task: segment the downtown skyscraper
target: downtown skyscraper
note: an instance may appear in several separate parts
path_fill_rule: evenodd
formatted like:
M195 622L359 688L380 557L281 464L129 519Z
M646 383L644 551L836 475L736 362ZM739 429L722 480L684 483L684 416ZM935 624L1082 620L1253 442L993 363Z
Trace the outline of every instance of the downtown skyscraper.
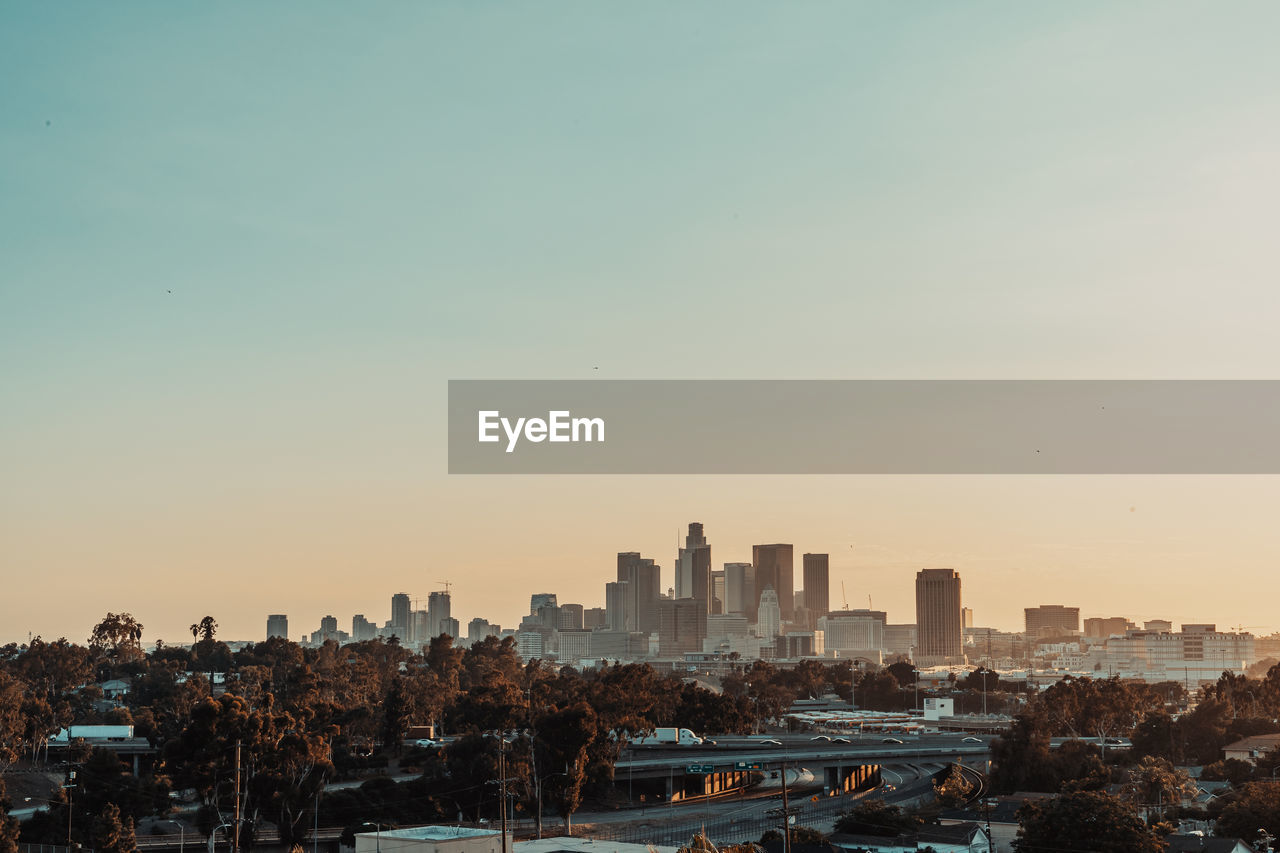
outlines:
M923 665L935 665L963 660L963 635L961 613L961 583L959 574L954 569L925 569L918 572L916 578L917 662Z

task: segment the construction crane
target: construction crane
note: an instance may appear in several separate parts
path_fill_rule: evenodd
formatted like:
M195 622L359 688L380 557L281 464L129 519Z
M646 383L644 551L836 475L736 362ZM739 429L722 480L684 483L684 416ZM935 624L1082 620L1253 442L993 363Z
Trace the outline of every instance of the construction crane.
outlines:
M845 584L842 579L841 584L843 607L844 610L849 610L847 595L845 588Z

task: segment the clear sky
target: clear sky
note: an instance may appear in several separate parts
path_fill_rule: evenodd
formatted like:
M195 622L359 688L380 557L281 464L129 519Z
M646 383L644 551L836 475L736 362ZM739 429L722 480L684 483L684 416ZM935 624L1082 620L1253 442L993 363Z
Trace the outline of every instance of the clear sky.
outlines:
M151 640L181 641L198 618L213 614L227 639L263 637L267 613L288 613L295 639L327 613L385 621L393 592L425 595L450 580L455 616L515 624L535 591L600 606L617 550L641 550L661 563L669 586L678 527L704 522L716 562L749 559L752 542L792 541L798 551L831 551L833 595L911 622L916 569L957 567L978 623L1017 629L1024 605L1078 603L1085 613L1277 628L1277 477L617 477L450 478L445 472L444 422L447 378L1278 378L1276 220L1280 194L1280 5L1182 3L765 4L733 3L4 4L0 23L0 642L64 635L82 641L105 611L132 611Z

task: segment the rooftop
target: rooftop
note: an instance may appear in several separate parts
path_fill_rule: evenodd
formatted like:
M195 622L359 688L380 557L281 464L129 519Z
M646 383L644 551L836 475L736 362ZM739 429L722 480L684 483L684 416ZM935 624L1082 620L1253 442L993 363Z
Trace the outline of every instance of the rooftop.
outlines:
M497 836L501 833L497 830L443 825L431 825L393 830L385 830L380 833L374 832L365 832L357 833L358 836L369 837L393 838L430 841L440 841L489 836Z

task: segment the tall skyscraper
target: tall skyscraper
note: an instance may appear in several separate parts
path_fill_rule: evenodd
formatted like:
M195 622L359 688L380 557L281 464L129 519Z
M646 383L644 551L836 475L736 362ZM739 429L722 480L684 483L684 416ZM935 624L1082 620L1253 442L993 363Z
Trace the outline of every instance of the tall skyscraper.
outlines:
M771 585L766 585L762 591L758 605L757 636L765 640L770 640L782 633L782 613L778 595Z
M558 606L557 595L553 593L536 593L531 596L530 613L535 616L540 608L548 606L554 607Z
M1079 608L1059 605L1042 605L1037 607L1024 609L1026 634L1031 641L1045 636L1060 637L1080 634Z
M606 603L606 623L609 630L617 632L630 632L632 628L629 604L629 583L624 581L606 583L605 595Z
M753 545L753 563L755 574L755 588L761 590L768 586L772 586L778 598L784 623L791 621L794 616L794 599L793 546L788 544ZM757 621L758 601L752 601L750 605L751 609L747 614L750 620Z
M830 612L829 595L829 554L805 553L802 558L804 605L813 624L819 619Z
M961 617L961 579L954 569L926 569L918 572L916 579L917 663L928 665L963 659L963 635Z
M658 602L661 596L660 568L651 558L644 558L637 552L620 552L617 556L617 581L628 583L627 593L629 597L626 607L630 626L627 630L645 633L656 633L659 627Z
M267 623L267 639L275 637L288 638L288 617L284 614L274 614L268 616Z
M723 569L718 571L713 570L711 574L713 599L711 612L714 614L721 614L725 612L725 573Z
M711 582L711 551L701 523L695 522L689 525L684 547L678 549L675 574L675 598L692 598L701 601L710 613L712 604L713 594Z
M428 598L427 621L428 636L416 638L418 643L425 644L446 631L444 629L444 622L451 617L451 597L448 591L435 591L430 593Z
M391 603L391 618L389 627L394 634L404 640L409 640L409 631L412 624L410 595L403 593L399 593L392 596Z
M750 603L752 599L759 599L755 589L754 567L749 563L734 562L724 564L725 586L724 613L729 614L748 614L752 609Z
M374 639L377 635L376 625L368 620L363 614L357 614L353 616L352 625L352 639L357 642L361 642Z

